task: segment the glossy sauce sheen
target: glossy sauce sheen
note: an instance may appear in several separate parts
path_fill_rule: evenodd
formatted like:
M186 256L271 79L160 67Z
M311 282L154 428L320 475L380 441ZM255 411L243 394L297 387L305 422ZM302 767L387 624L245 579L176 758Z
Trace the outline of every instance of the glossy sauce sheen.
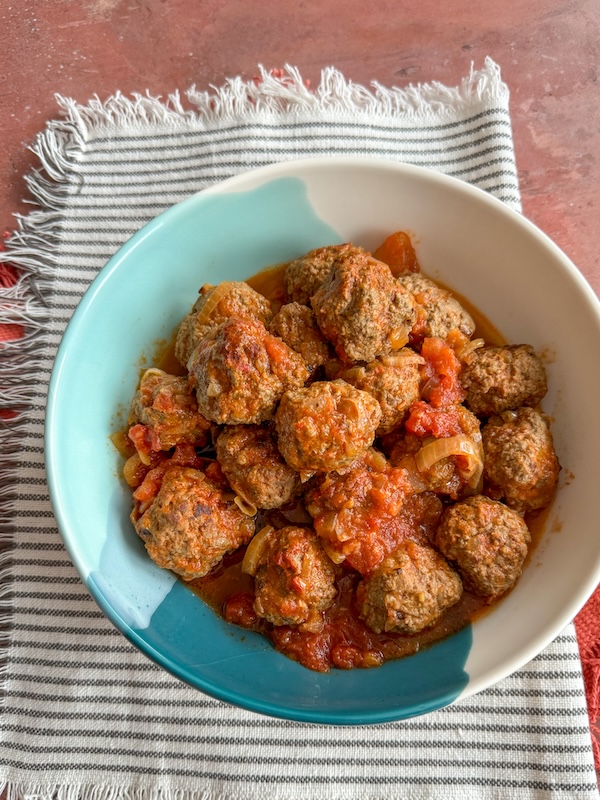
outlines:
M348 571L338 582L338 595L332 606L324 614L323 629L317 633L304 632L289 626L275 627L258 617L253 610L254 579L240 570L245 548L241 548L222 562L211 574L186 584L229 622L260 633L269 638L278 650L313 670L326 671L332 666L344 669L377 666L388 660L407 656L461 629L491 608L483 599L464 591L460 601L444 613L436 624L416 634L374 633L359 619L353 600L355 587L361 576ZM284 301L283 277L286 265L282 264L266 270L248 279L247 283L270 300L275 314ZM300 504L271 512L259 512L256 530L268 523L279 529L288 525L311 525L311 519ZM474 337L480 337L492 344L505 344L505 340L483 315L464 298L452 292L477 323ZM173 374L182 374L182 369L173 355L173 343L163 348L158 361L161 368ZM533 538L527 560L541 535L545 512L526 518ZM407 532L408 538L423 541L423 531Z

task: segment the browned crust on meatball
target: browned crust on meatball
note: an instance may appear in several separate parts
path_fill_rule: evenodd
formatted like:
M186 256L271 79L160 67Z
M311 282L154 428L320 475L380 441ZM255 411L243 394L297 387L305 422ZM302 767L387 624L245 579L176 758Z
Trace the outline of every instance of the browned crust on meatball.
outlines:
M372 444L381 416L379 404L369 393L358 390L341 379L330 382L315 382L311 386L286 392L283 396L275 416L279 449L288 464L294 469L302 473L325 472L347 468Z
M480 416L488 416L523 406L536 406L547 393L547 380L544 366L532 347L526 344L519 344L500 347L487 347L474 350L471 354L461 373L461 382L466 394L465 404L475 413Z
M407 342L409 333L416 320L416 304L412 295L394 279L388 266L366 254L344 255L335 262L328 276L311 298L311 304L322 333L333 345L339 358L344 362L361 361L372 361L379 356L388 354Z
M170 449L179 443L187 443L199 447L206 446L210 424L199 412L196 399L185 377L175 376L158 369L151 369L146 371L142 377L139 388L132 401L129 424L138 422L148 427L152 449L157 451Z
M420 273L408 273L398 278L399 283L406 289L412 293L419 306L417 313L418 319L418 332L421 337L437 337L445 339L452 330L458 330L469 338L474 334L475 324L471 316L451 293Z
M330 356L329 347L318 326L313 312L309 307L296 302L283 305L270 322L268 329L271 333L279 337L290 347L301 355L312 375L317 368L325 364Z
M178 331L175 344L175 355L182 365L186 365L195 348L206 334L232 317L256 319L266 325L272 319L272 310L268 300L244 282L230 281L214 286L210 284L203 285L191 312L183 320Z
M234 491L244 499L258 508L267 509L279 508L301 493L302 485L299 474L285 463L278 449L275 438L267 427L256 425L225 426L216 439L216 455L223 471Z
M526 524L520 515L502 503L481 495L477 495L457 503L445 510L435 534L434 544L448 559L456 563L466 588L490 601L503 594L513 587L521 574L531 537Z
M206 575L227 554L248 543L255 531L254 519L241 512L237 505L202 472L193 468L171 467L165 473L160 490L150 506L134 524L138 534L144 542L148 554L159 567L171 570L187 581Z
M301 257L289 263L285 271L284 282L287 295L290 302L295 302L305 305L309 305L311 296L315 293L323 281L328 275L334 262L342 255L354 255L366 252L360 247L356 247L350 243L339 244L313 249Z
M446 609L458 602L462 594L462 584L459 576L438 552L431 548L407 541L376 568L370 575L363 579L357 590L357 600L360 616L375 633L389 632L416 633L434 624Z
M272 417L276 406L285 391L303 385L310 375L301 356L278 338L269 333L259 320L232 318L203 339L189 360L189 372L191 384L195 389L199 409L206 418L218 424L253 424L265 421Z
M295 626L314 623L316 616L331 605L337 593L334 566L326 554L316 533L310 528L290 526L278 530L272 529L260 559L255 578L255 596L254 609L259 616L276 626L286 625Z
M379 403L382 413L381 421L375 435L380 436L390 432L402 423L410 406L418 400L421 380L419 367L424 361L411 350L404 348L396 354L381 357L364 365L357 365L337 373L336 377L341 378L355 387L372 395Z
M556 491L560 467L555 451L551 431L543 414L535 409L525 407L490 418L481 432L485 456L484 467L484 484L486 494L495 499L503 499L506 504L520 512L524 512L544 508L551 503Z

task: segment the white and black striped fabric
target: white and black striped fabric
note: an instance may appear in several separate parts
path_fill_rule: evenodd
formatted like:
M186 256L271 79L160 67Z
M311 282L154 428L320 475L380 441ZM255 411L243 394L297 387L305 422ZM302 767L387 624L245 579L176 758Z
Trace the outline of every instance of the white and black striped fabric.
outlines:
M8 549L2 559L2 620L7 624L0 733L0 782L14 798L102 798L252 800L259 798L393 799L595 798L597 790L579 656L572 625L527 667L484 693L427 716L400 723L363 728L337 729L270 719L227 706L181 684L138 653L106 620L77 576L57 531L46 489L43 436L46 391L56 349L69 318L87 286L118 247L152 217L196 191L235 173L279 160L330 154L386 157L438 169L485 188L518 210L520 206L507 93L495 64L490 61L455 91L436 84L400 91L352 86L336 70L325 70L320 88L309 93L294 69L277 76L263 74L261 83L232 81L211 96L189 92L194 111L185 111L177 96L164 103L148 97L94 101L84 108L65 100L66 119L50 125L35 145L44 171L29 180L41 208L24 220L6 255L25 272L18 286L5 292L1 306L5 321L25 323L28 332L24 341L4 349L3 401L22 413L2 431L0 532Z

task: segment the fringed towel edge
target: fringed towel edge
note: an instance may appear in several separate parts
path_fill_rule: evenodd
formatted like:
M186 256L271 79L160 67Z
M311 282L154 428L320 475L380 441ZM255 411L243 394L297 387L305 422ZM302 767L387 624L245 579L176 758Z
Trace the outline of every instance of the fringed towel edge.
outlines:
M404 88L386 87L373 81L369 88L346 79L335 67L322 69L320 83L314 90L308 87L297 68L286 64L285 69L269 71L259 65L259 75L249 81L239 77L228 79L222 87L212 86L205 92L193 86L184 93L193 109L185 109L179 91L165 97L134 93L129 97L118 92L102 102L96 95L84 105L57 94L56 99L65 117L62 132L55 123L55 132L73 135L74 147L81 146L82 142L125 131L170 130L188 127L209 129L240 117L263 119L270 116L298 119L314 113L335 115L337 119L360 114L376 119L391 117L422 122L434 116L437 120L457 114L474 113L478 107L489 109L491 104L503 109L508 109L509 89L502 80L499 66L487 56L483 68L477 71L471 66L470 74L456 87L451 88L437 82L410 85Z

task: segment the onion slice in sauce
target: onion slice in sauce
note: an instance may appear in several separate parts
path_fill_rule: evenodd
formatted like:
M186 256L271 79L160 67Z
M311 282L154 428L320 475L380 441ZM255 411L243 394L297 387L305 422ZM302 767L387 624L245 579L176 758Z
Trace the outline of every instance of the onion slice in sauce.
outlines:
M235 503L242 512L244 514L251 517L255 516L257 513L257 507L241 495L237 494L233 499Z
M483 470L483 461L481 445L465 434L463 434L434 440L424 445L415 456L415 463L420 472L426 472L437 462L447 457L458 456L466 459L468 464L467 469L459 469L462 477L472 486L477 485Z
M243 559L241 568L244 573L255 576L262 556L266 547L268 538L276 529L270 525L266 525L252 538L248 545Z
M234 283L229 281L223 281L213 288L210 293L201 309L197 313L195 322L198 326L209 322L213 311L222 299L234 289Z

